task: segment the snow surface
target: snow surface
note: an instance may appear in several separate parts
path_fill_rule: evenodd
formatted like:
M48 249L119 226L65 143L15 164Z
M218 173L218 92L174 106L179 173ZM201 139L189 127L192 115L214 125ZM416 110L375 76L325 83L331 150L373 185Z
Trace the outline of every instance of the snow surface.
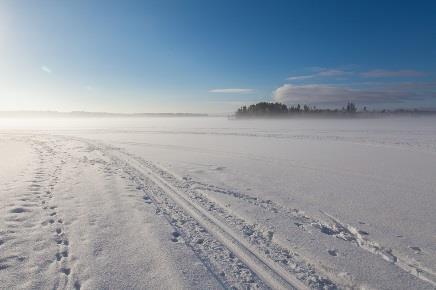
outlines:
M249 288L292 288L435 289L436 282L436 118L403 118L334 120L330 119L256 120L231 120L210 117L204 118L47 119L0 119L0 288L38 289L57 288L64 289Z

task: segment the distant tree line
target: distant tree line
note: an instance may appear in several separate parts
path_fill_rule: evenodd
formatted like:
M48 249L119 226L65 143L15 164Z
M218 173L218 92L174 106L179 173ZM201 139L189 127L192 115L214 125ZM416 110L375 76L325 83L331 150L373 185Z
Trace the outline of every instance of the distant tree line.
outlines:
M288 106L284 104L276 102L261 102L247 106L243 106L238 109L235 114L236 117L277 116L290 116L302 114L353 114L357 112L357 106L353 102L349 102L341 109L320 109L315 106L310 106L305 104L300 106L300 104ZM366 111L366 106L363 110Z
M315 106L301 105L300 104L288 106L284 104L276 102L259 102L259 103L241 107L235 112L234 117L239 118L266 117L286 117L303 116L326 117L357 117L368 118L388 116L432 116L436 115L436 109L402 109L386 110L388 109L373 110L369 111L366 106L359 110L354 102L347 102L346 105L339 109L320 109Z

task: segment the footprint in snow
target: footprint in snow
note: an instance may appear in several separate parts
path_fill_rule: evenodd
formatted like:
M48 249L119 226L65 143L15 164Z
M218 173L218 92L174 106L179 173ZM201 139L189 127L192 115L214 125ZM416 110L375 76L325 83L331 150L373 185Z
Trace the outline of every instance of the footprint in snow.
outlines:
M24 209L26 208L18 207L16 208L15 208L9 211L11 213L22 213L30 211L31 210Z
M145 203L150 204L151 203L151 199L147 196L144 196L143 199Z
M410 249L414 251L415 251L416 254L420 254L422 253L422 249L420 247L414 246L409 246Z
M81 289L81 285L79 281L76 281L74 284L74 289L79 290Z
M57 261L61 261L62 257L63 256L59 253L55 253L57 254L55 256Z
M178 242L180 237L180 233L176 231L175 230L172 234L172 236L171 241L176 242Z
M332 250L328 250L328 253L332 256L338 256L338 250L334 249L330 249Z
M71 272L72 271L68 268L61 268L60 271L66 275L68 276Z

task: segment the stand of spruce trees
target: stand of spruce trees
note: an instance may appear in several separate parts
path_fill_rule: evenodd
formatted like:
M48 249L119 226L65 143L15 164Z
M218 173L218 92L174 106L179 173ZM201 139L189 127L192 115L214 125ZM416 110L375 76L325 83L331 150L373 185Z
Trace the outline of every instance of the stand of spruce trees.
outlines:
M307 114L322 114L326 115L329 114L345 114L349 115L357 112L357 108L355 104L349 101L346 106L341 109L319 109L314 106L302 105L298 104L294 106L288 106L284 104L276 102L259 102L259 103L241 107L235 112L235 117L263 117L274 116L281 117L298 115ZM364 111L367 109L365 107Z

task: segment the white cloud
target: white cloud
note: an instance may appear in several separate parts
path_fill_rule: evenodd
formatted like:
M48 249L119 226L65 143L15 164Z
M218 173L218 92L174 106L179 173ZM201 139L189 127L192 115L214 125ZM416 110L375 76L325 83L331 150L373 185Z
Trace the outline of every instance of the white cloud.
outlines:
M314 70L318 71L316 73L308 75L303 75L291 76L286 79L289 80L301 80L314 78L323 77L327 78L330 77L339 77L353 74L353 72L341 70L339 69L333 69L317 68Z
M414 70L391 70L375 69L377 70L372 70L359 74L363 77L370 78L386 78L405 77L420 77L425 75L425 73Z
M287 80L300 80L309 79L315 77L315 75L301 75L297 76L292 76L287 78Z
M288 77L287 80L295 81L316 78L326 78L343 77L348 76L355 75L366 78L392 78L421 77L426 75L426 73L420 71L412 70L393 70L377 69L371 70L364 72L356 72L340 69L331 69L316 67L311 69L315 73L304 75L297 75Z
M330 103L339 103L349 101L372 102L400 102L404 100L419 99L426 97L436 97L436 83L409 83L407 84L400 84L388 87L380 87L372 89L362 89L343 86L326 85L320 84L301 85L285 84L278 88L273 93L273 97L274 101L281 102L286 104L305 103L309 104Z
M334 77L348 75L352 74L352 72L336 69L324 69L326 70L322 70L316 74L319 76L326 77Z
M45 72L50 74L51 72L52 74L52 70L48 67L44 65L42 67L41 65L41 70Z
M225 88L223 89L212 89L207 92L211 93L215 93L232 94L241 94L250 93L254 91L253 89L241 88Z

